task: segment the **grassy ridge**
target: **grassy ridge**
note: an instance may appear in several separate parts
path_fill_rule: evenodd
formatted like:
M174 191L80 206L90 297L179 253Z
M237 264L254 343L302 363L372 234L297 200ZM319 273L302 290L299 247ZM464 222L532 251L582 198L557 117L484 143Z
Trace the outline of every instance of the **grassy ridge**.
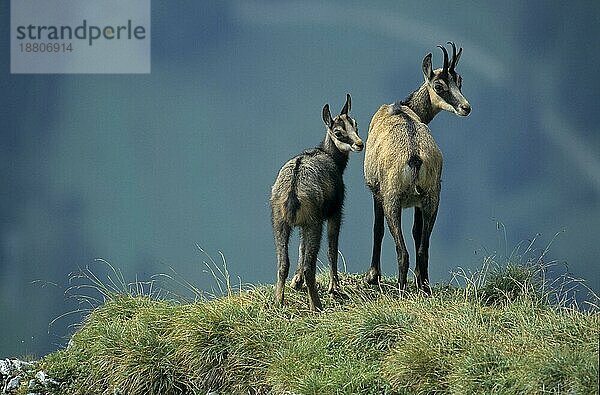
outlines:
M600 314L549 305L546 296L535 285L530 270L523 266L511 266L487 276L486 281L466 281L463 287L436 286L432 297L424 297L413 291L399 298L392 281L384 282L379 289L365 285L358 275L342 275L341 281L345 294L342 298L323 297L325 313L315 314L307 311L306 293L286 289L287 306L280 309L273 307L273 286L261 286L209 301L183 304L124 294L112 294L106 303L93 311L74 335L68 348L45 357L40 366L61 383L60 394L206 394L209 390L222 394L270 393L283 394L363 394L496 393L501 394L550 393L598 394L598 346ZM318 278L321 296L326 292L326 276Z

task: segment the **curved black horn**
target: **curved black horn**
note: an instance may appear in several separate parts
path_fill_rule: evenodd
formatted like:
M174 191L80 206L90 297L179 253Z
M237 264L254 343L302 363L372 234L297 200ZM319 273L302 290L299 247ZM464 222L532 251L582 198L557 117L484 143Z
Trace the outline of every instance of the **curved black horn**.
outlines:
M452 46L453 51L452 55L452 59L450 63L449 70L450 72L454 72L454 70L457 64L462 52L462 48L459 49L458 53L457 53L455 44L451 41L446 42Z
M444 59L443 67L442 72L444 75L448 73L448 66L449 68L448 59L448 54L446 48L440 45L436 46L441 49L443 51Z
M452 46L452 58L450 62L449 71L454 71L456 56L456 47L454 43L455 42L449 41L446 43L449 44Z

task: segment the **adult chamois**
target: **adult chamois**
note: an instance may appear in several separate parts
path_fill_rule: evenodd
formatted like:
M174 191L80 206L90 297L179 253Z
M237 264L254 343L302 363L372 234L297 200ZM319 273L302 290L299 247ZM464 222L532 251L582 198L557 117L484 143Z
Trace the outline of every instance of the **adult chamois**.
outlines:
M344 197L343 173L346 167L350 150L356 152L363 150L363 142L358 135L357 122L348 115L351 107L351 98L349 93L340 115L332 119L328 103L324 106L322 114L326 129L324 140L317 148L307 150L286 162L280 170L273 186L270 200L272 211L272 221L277 259L277 282L275 291L276 301L279 305L283 304L285 282L289 272L288 242L293 227L300 227L300 243L298 269L291 285L298 289L305 281L308 291L310 310L321 310L321 305L315 282L316 262L320 246L323 222L327 219L327 233L329 245L328 254L330 269L330 280L329 291L333 293L338 292L337 260L339 235Z
M381 106L371 120L365 151L364 172L366 182L373 195L374 208L373 247L371 265L366 277L367 283L376 284L381 276L380 262L381 246L384 231L384 216L395 242L398 266L398 286L402 291L406 286L409 258L401 228L401 213L403 208L414 207L414 222L412 232L415 244L416 258L416 283L420 290L430 294L428 274L428 261L429 241L437 215L441 185L442 155L427 125L441 109L466 117L471 111L471 106L461 92L462 79L455 69L462 53L461 47L457 54L455 43L448 42L452 47L452 58L449 62L446 47L438 45L443 53L444 61L442 69L432 70L432 53L427 54L421 63L425 82L404 100Z

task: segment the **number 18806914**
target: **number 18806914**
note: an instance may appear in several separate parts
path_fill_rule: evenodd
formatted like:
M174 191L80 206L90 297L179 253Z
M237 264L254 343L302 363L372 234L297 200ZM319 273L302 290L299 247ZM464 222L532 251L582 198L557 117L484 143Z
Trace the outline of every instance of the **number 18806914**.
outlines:
M26 43L19 43L21 53L22 52L45 53L63 53L72 52L73 48L71 43L47 43L30 42Z

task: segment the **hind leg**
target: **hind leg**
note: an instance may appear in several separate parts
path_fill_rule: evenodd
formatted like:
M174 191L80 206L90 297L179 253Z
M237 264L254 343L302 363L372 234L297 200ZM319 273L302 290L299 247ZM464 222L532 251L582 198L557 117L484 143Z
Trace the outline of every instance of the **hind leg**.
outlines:
M279 221L273 220L273 228L277 259L277 281L275 291L276 304L280 306L283 305L285 284L289 271L289 265L288 246L291 228L288 224L283 221Z
M402 233L401 224L401 212L402 210L401 205L394 202L389 203L384 206L385 212L385 216L388 223L388 226L395 242L398 265L398 286L400 291L404 290L406 287L409 259L409 257Z
M290 285L293 289L297 290L301 289L304 283L303 270L303 262L304 258L305 250L304 238L302 228L300 228L300 236L299 253L298 266L296 271L291 281Z

